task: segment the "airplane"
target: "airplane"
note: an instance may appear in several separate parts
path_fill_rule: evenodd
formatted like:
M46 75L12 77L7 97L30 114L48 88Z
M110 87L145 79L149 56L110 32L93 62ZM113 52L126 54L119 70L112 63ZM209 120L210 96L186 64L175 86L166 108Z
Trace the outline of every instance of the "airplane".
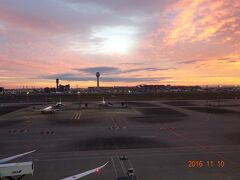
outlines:
M59 109L63 109L65 106L66 105L61 102L61 98L60 97L60 101L55 104L54 107L54 108Z
M57 110L53 107L55 106L48 106L40 110L42 114L44 114L47 113L45 114L49 113L53 113Z
M85 107L86 108L87 108L89 104L93 104L103 107L113 107L115 104L116 106L114 107L118 108L119 107L123 108L127 108L128 107L126 103L124 102L120 102L120 106L116 104L118 104L119 103L115 103L113 104L112 102L108 102L104 100L106 99L103 97L102 101L95 103L83 103L79 105L84 105Z
M48 114L46 113L53 113L56 111L64 110L62 109L66 106L61 102L61 98L60 101L55 104L56 105L48 106L40 110L42 114L43 113L44 115L44 113Z
M106 102L104 98L104 96L102 100L99 104L99 106L108 107L109 107L113 106L113 104L109 102Z
M27 155L36 151L37 150L32 150L34 151L31 151L13 156L7 158L1 159L0 160L0 179L4 177L8 178L9 179L14 180L13 177L14 176L21 176L17 179L19 180L22 179L25 175L29 174L33 175L34 168L33 163L32 161L28 162L12 163L7 163L6 165L6 162L8 162L17 158ZM108 162L103 165L99 167L83 172L78 174L61 179L59 180L77 180L93 173L97 173L108 164Z

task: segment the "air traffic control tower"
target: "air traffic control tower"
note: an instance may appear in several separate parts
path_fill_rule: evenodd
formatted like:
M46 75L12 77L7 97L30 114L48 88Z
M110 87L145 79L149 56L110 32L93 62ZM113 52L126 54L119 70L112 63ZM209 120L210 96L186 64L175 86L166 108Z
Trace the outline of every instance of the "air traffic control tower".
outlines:
M96 73L97 81L97 88L99 88L99 83L100 73L98 72Z
M56 82L56 90L58 90L59 86L59 79L57 77Z

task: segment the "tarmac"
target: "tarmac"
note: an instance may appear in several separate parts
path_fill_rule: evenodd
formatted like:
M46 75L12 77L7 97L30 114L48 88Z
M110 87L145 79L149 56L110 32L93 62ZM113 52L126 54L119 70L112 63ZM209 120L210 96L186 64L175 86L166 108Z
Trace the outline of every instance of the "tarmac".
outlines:
M35 166L33 176L29 175L23 178L29 180L56 180L83 172L98 167L109 161L107 166L98 173L92 174L82 179L89 180L128 180L127 173L128 168L134 168L135 179L140 180L218 180L236 180L240 178L240 103L236 100L207 101L203 100L191 100L185 101L171 100L161 100L157 101L126 101L127 107L122 107L120 101L113 102L113 107L99 107L96 102L91 101L87 107L77 102L66 102L64 111L58 111L52 114L43 114L38 110L42 108L41 103L22 104L18 103L2 104L0 108L0 159L36 149L35 153L19 159L13 162L19 162L32 160ZM118 158L122 155L126 155L128 160L123 161Z

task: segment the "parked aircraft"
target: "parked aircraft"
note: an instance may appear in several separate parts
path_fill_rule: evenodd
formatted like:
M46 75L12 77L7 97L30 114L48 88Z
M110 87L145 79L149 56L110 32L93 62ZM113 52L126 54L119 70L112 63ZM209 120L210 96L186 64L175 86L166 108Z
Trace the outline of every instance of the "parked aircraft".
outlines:
M54 105L49 106L45 107L40 110L42 114L43 112L43 114L46 113L44 114L50 113L54 113L54 112L63 110L65 106L61 101L61 98L59 102L58 102Z
M117 102L113 103L108 101L105 101L105 99L103 96L102 101L98 102L100 101L96 102L92 102L88 103L90 102L81 103L81 106L86 108L89 107L90 104L92 108L93 107L95 106L93 105L103 107L108 107L123 108L127 108L127 104L124 102Z
M104 96L102 100L99 104L99 105L105 107L109 107L110 105L110 107L114 105L110 102L105 101Z
M54 107L55 109L59 109L59 110L64 108L65 106L66 105L61 102L61 98L60 97L60 101L55 104Z
M41 113L45 114L46 113L53 113L57 110L52 106L48 106L40 110L41 112Z

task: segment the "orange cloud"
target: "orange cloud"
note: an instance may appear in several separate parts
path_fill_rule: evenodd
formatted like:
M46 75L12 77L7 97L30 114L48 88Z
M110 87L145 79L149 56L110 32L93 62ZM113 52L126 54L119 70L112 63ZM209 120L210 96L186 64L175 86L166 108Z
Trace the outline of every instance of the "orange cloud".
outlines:
M208 1L210 0L182 0L169 6L164 12L162 17L168 18L166 23L163 28L162 25L158 30L153 33L155 36L159 36L160 32L164 32L163 42L168 45L173 45L179 42L193 42L198 41L209 40L214 37L219 35L224 37L226 33L234 33L238 31L239 27L239 17L240 1L228 0Z

